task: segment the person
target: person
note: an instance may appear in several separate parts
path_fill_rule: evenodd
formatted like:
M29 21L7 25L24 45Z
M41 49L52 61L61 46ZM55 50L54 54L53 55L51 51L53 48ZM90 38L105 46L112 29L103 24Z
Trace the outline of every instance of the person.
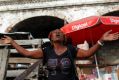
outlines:
M111 41L119 39L119 34L118 32L114 33L109 33L112 31L107 31L107 32L103 34L103 36L99 39L95 45L94 45L88 50L79 49L72 45L71 42L69 45L68 42L67 38L60 29L56 29L56 30L51 31L48 36L49 40L50 38L51 45L49 45L43 48L39 48L38 50L29 51L24 48L16 43L11 37L5 35L2 39L3 43L7 44L11 44L18 52L25 56L35 58L41 58L41 57L43 58L45 63L46 63L48 71L48 80L76 80L73 77L74 73L75 74L72 68L73 68L73 64L72 60L75 60L75 58L83 58L88 57L92 55L101 47L103 42L106 41Z

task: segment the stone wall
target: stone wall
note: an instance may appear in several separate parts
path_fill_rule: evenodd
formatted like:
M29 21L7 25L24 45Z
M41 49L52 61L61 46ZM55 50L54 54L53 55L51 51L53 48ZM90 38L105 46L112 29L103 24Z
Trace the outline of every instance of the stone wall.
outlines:
M119 5L118 0L113 0L109 1L105 0L95 0L91 1L93 0L88 1L90 0L87 0L83 1L85 0L77 1L79 0L73 1L71 0L67 1L69 0L59 1L60 0L48 2L47 1L45 2L30 3L26 4L27 3L22 3L18 2L21 4L13 4L15 3L14 0L11 0L5 4L5 2L0 2L0 4L4 4L0 6L0 32L5 32L8 27L12 27L17 23L24 20L25 19L37 16L42 16L46 15L51 16L55 16L68 21L69 22L75 21L75 20L83 18L89 16L95 15L99 15L99 16L104 14L107 13L119 10ZM9 5L6 4L10 3L9 4Z

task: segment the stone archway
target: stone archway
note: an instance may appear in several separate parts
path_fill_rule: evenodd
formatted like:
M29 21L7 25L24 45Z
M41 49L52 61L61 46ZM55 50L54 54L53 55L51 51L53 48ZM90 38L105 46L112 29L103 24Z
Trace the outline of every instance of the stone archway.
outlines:
M65 22L66 21L57 17L51 16L35 16L37 17L32 17L24 20L20 22L15 25L14 26L12 30L9 32L30 32L33 36L35 38L47 38L48 34L50 31L55 29L60 28L64 25Z

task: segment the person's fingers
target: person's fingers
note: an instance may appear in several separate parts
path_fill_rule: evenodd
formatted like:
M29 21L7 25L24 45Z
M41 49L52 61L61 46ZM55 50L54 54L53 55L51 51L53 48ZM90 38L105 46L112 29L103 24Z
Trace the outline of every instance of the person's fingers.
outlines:
M113 40L117 40L118 38L119 37L114 37Z
M111 34L115 35L119 36L119 32L116 32Z
M5 36L1 38L2 40L9 39L9 37L7 36Z
M5 38L8 38L10 36L4 35Z
M114 40L115 40L119 39L119 35L117 34L115 34L112 36Z
M3 38L5 37L1 38L3 40L6 38Z
M112 30L110 30L105 33L108 34L112 32Z
M119 33L115 33L114 36L115 38L119 39Z

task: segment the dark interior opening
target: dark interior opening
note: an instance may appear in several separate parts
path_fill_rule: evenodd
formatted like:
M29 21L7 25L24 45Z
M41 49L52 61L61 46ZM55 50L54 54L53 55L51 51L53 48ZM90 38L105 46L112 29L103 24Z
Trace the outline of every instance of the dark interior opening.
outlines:
M119 16L119 11L112 11L114 12L110 12L103 15L104 16Z
M65 21L64 20L57 17L51 16L35 16L37 17L32 17L24 20L16 24L13 28L11 32L30 32L34 38L47 38L50 31L52 30L61 28L64 24Z

